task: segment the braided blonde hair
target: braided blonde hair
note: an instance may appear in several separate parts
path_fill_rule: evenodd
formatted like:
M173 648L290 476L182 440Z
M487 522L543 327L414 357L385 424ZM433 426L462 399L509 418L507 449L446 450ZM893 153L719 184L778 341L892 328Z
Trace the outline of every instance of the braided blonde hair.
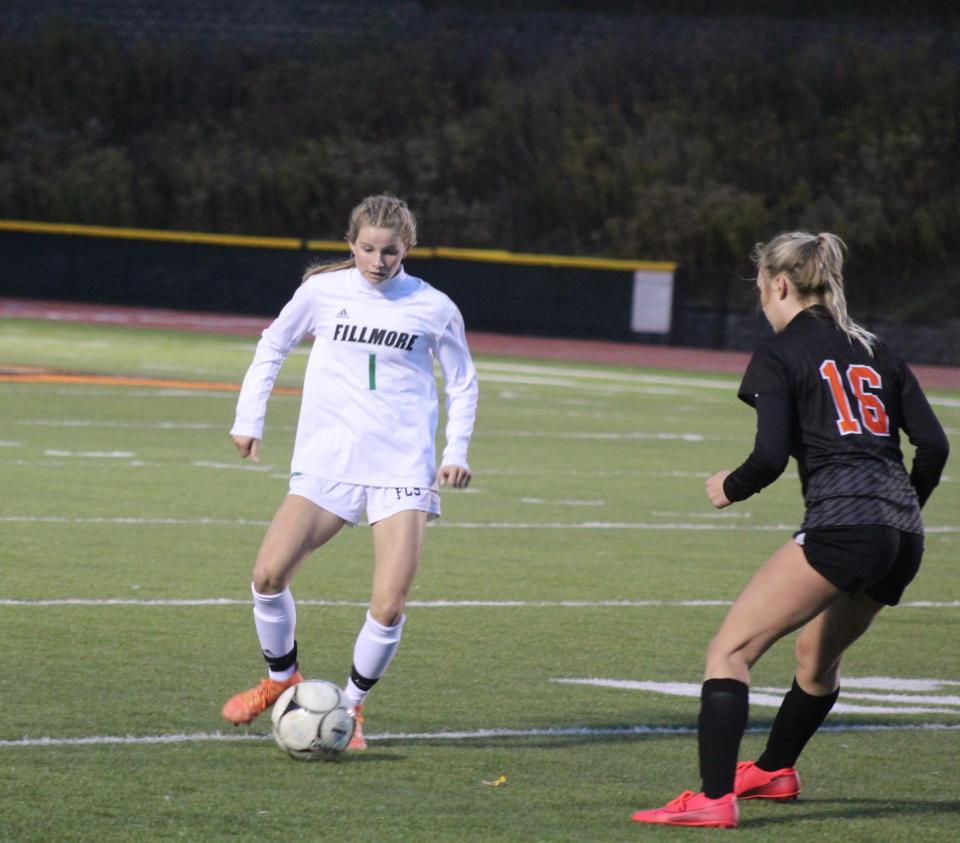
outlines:
M417 241L416 219L404 201L390 194L380 194L366 197L352 210L344 239L350 244L354 244L362 228L367 227L391 229L397 233L406 251L414 247ZM333 262L320 262L309 265L303 277L304 282L313 274L339 270L353 267L355 263L352 255L349 259Z
M876 336L853 321L848 314L842 271L846 245L838 236L831 233L810 234L805 232L786 232L778 235L766 244L757 243L754 248L752 258L757 270L763 272L769 280L783 274L790 280L803 302L822 304L830 313L838 326L852 342L860 342L871 355Z

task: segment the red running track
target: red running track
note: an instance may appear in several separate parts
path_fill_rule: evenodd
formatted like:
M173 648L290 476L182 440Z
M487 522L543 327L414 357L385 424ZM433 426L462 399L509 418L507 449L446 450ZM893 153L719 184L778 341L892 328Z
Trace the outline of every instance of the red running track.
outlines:
M473 353L572 362L584 362L723 373L737 375L744 371L750 354L740 352L573 339L538 338L468 331L468 342ZM0 298L0 318L44 319L60 321L246 335L258 335L272 318L105 305ZM922 386L926 388L960 390L960 367L911 365Z

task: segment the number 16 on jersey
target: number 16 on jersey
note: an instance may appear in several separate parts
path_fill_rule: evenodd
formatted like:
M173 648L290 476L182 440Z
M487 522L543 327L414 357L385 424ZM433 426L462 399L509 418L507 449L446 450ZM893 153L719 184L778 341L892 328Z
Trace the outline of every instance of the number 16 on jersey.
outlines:
M880 390L882 386L881 376L873 367L863 364L852 364L847 368L846 380L851 392L856 399L860 420L854 417L843 381L835 360L827 358L818 369L822 378L827 381L838 417L837 426L841 435L862 434L862 428L877 436L889 436L889 420L884 404L878 395L868 390Z

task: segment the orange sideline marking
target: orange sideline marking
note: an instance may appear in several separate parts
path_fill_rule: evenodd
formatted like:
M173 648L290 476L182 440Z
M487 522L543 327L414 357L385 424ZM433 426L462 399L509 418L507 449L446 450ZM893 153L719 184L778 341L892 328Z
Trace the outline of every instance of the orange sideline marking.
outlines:
M28 370L22 371L0 371L0 382L49 383L79 383L112 386L141 386L157 388L173 388L238 392L240 388L238 384L218 382L192 381L169 379L159 379L130 376L116 376ZM278 394L296 396L302 394L300 389L275 386L272 391Z

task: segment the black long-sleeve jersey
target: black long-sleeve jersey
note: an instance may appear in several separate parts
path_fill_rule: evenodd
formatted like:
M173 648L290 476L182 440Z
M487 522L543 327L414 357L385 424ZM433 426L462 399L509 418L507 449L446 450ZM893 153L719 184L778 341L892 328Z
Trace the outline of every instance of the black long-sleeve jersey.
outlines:
M880 524L922 534L921 508L939 481L949 450L948 439L914 376L901 358L881 341L875 341L872 356L865 346L846 337L824 307L816 306L799 313L783 331L763 342L750 360L739 390L739 397L757 410L758 425L754 451L724 482L724 492L731 501L742 500L771 483L782 473L791 455L796 457L806 508L803 527ZM903 430L917 450L908 476L900 446L899 431Z

